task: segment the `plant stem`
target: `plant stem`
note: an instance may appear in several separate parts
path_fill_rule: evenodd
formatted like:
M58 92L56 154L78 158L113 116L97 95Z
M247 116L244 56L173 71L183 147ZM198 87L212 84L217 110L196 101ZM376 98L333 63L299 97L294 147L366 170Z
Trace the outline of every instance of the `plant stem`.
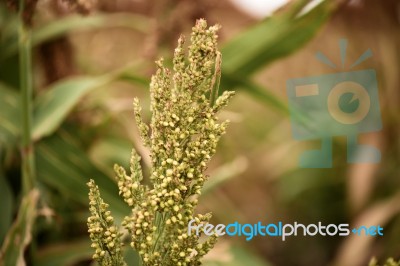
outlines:
M31 55L31 38L30 29L24 24L24 0L19 0L19 38L18 42L19 52L19 63L20 85L21 109L21 138L22 178L22 186L24 194L26 194L34 187L35 179L35 175L34 152L31 134L32 114L32 78Z
M160 238L162 237L164 233L165 223L166 219L169 217L169 213L163 214L157 212L156 223L157 231L157 237L153 248L153 252L157 250L158 250L158 246Z

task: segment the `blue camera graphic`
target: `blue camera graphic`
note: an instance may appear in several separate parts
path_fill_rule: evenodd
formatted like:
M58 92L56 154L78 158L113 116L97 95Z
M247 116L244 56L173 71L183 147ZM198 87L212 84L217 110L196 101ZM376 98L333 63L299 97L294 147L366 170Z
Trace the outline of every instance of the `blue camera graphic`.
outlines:
M357 140L358 134L378 131L382 129L382 123L379 102L378 88L375 69L367 69L358 71L342 72L311 77L291 79L287 81L287 90L293 138L297 140L304 140L321 139L321 148L317 150L311 150L303 152L300 157L300 167L309 168L332 168L332 136L347 136L347 163L376 163L380 161L381 155L379 150L371 146L358 144ZM353 66L357 65L372 54L368 49ZM331 66L335 65L321 54L318 54L319 59ZM341 44L341 51L347 43L342 39ZM344 55L341 61L344 65Z

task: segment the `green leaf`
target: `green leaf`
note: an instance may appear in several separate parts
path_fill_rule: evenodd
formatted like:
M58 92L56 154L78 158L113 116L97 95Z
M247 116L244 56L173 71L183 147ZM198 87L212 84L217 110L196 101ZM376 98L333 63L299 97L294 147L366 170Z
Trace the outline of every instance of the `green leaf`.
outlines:
M141 265L141 259L137 251L129 246L128 244L124 251L124 260L128 265L133 266L137 266Z
M33 47L66 34L72 31L83 30L87 30L108 27L126 27L143 32L147 32L149 23L149 19L147 17L135 14L120 13L118 14L95 14L85 17L78 15L73 15L60 18L50 23L44 24L43 26L33 29L32 36L32 45ZM2 54L3 58L11 56L17 52L17 42L10 42L2 48Z
M43 266L66 265L74 265L81 261L90 259L93 253L93 249L91 247L91 243L89 237L86 239L78 240L71 242L62 243L56 244L52 244L51 246L45 247L38 251L36 255L34 266Z
M0 43L0 59L3 56L7 46L17 45L18 35L18 18L15 14L14 12L10 12L10 9L3 3L5 1L0 2L0 30L1 34ZM17 48L14 49L17 50Z
M99 77L80 77L61 81L53 85L49 88L45 90L45 93L37 97L35 101L35 107L33 123L33 139L37 140L45 136L52 134L61 124L68 114L80 99L88 92L111 81L109 76L101 76Z
M36 255L34 266L38 266L71 265L77 265L77 263L91 259L94 252L93 248L91 246L91 242L88 237L87 239L82 239L71 242L62 243L56 244L42 248ZM134 266L139 264L139 257L137 252L128 245L127 246L124 251L124 258L128 263L128 265Z
M325 0L306 13L300 16L299 13L310 1L301 1L295 5L285 13L266 19L240 34L235 38L227 43L222 50L223 57L221 86L222 90L239 88L253 95L256 99L260 100L267 105L278 109L287 113L287 108L285 103L266 89L261 86L255 84L250 81L250 76L273 62L298 50L311 40L329 17L333 9L331 2Z
M8 86L0 82L0 96L1 94L0 101L0 143L9 146L15 143L17 137L19 133L19 123L18 125L19 118L19 114L17 108L19 103L18 94Z
M36 98L34 104L33 131L33 139L36 140L49 135L55 132L73 108L82 98L86 94L92 90L108 83L116 79L124 80L141 85L148 84L145 78L127 72L126 69L122 69L102 76L91 77L85 76L72 78L60 81L45 89L45 92ZM14 144L19 134L19 110L18 93L3 83L0 83L0 111L0 143L7 145Z
M150 79L146 78L141 76L135 75L132 73L126 72L124 72L120 74L118 78L119 80L128 82L132 84L135 84L140 85L144 87L148 87L150 82Z
M251 95L258 100L262 102L268 106L272 107L285 114L288 114L288 108L285 102L277 96L275 95L266 88L253 82L249 79L238 75L225 75L224 81L225 83L224 87L231 88L236 87L245 91Z
M32 237L31 234L33 224L35 220L36 214L36 206L39 196L38 190L33 190L25 196L22 200L18 213L17 219L13 224L5 240L0 253L0 265L11 265L22 266L26 265L24 258L24 251L30 242Z
M254 73L277 59L287 56L300 48L314 37L318 30L327 20L331 12L331 5L330 1L322 1L321 3L305 14L301 16L297 16L287 15L293 13L293 9L299 9L298 5L294 7L286 13L273 17L267 19L245 31L225 45L222 51L224 58L222 68L223 72L230 74L240 74L241 77L246 77Z
M148 80L140 76L128 72L129 66L128 66L101 76L91 77L87 76L72 78L60 81L46 89L44 93L35 99L33 126L33 139L36 140L54 133L77 103L81 100L84 95L94 89L105 85L114 80L119 80L128 81L140 85L148 84Z
M70 199L88 206L88 189L86 184L90 178L94 179L99 188L104 201L108 203L115 219L119 219L129 212L129 208L119 196L117 186L113 180L107 176L92 163L88 157L86 152L79 146L79 140L75 139L73 135L64 130L59 130L57 133L39 142L36 147L36 160L38 180L53 188L57 189L61 194Z
M129 166L129 163L133 146L131 141L125 139L114 137L104 137L98 140L93 146L89 152L92 159L104 172L111 172L114 170L109 166L115 164L127 167Z
M218 168L210 174L211 177L204 185L202 193L203 195L211 191L215 188L217 187L224 182L229 180L239 175L245 171L247 169L248 163L247 159L243 157L239 157L234 160Z

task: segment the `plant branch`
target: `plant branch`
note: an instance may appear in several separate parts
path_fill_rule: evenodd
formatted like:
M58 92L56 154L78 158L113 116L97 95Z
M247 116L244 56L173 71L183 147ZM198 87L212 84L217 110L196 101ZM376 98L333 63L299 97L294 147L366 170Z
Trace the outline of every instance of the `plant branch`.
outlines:
M21 107L21 143L22 171L22 176L23 190L24 194L28 193L34 186L35 180L35 175L34 154L31 130L32 126L32 77L31 54L31 33L29 28L24 24L24 0L19 0L19 38L18 42L19 52L19 63Z

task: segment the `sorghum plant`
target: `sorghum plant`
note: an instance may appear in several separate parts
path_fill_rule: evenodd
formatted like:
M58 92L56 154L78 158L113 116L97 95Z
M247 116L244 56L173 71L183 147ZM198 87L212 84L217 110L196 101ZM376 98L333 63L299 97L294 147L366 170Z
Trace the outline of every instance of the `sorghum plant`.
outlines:
M197 198L209 176L204 174L209 160L216 151L216 147L221 135L225 133L227 122L218 122L217 113L226 105L234 92L225 92L217 99L220 75L221 55L217 48L217 33L219 26L207 27L206 20L200 19L193 28L187 59L184 46L185 40L181 37L175 50L173 62L173 75L163 64L163 59L157 62L157 70L150 83L152 117L149 125L142 121L139 99L134 99L134 110L136 122L143 142L150 149L151 165L150 186L142 184L143 178L139 155L133 150L130 163L130 174L126 172L123 167L116 165L115 170L120 194L124 200L132 209L132 213L123 220L122 227L128 231L131 238L131 246L139 253L142 265L201 265L200 259L215 245L217 239L216 235L200 239L199 235L188 233L188 222L194 220L196 225L210 221L211 214L195 214L194 210L198 202ZM90 210L91 216L88 220L89 231L95 253L93 257L102 265L125 265L121 255L121 233L113 223L113 219L104 202L100 197L99 191L92 179L89 183Z

